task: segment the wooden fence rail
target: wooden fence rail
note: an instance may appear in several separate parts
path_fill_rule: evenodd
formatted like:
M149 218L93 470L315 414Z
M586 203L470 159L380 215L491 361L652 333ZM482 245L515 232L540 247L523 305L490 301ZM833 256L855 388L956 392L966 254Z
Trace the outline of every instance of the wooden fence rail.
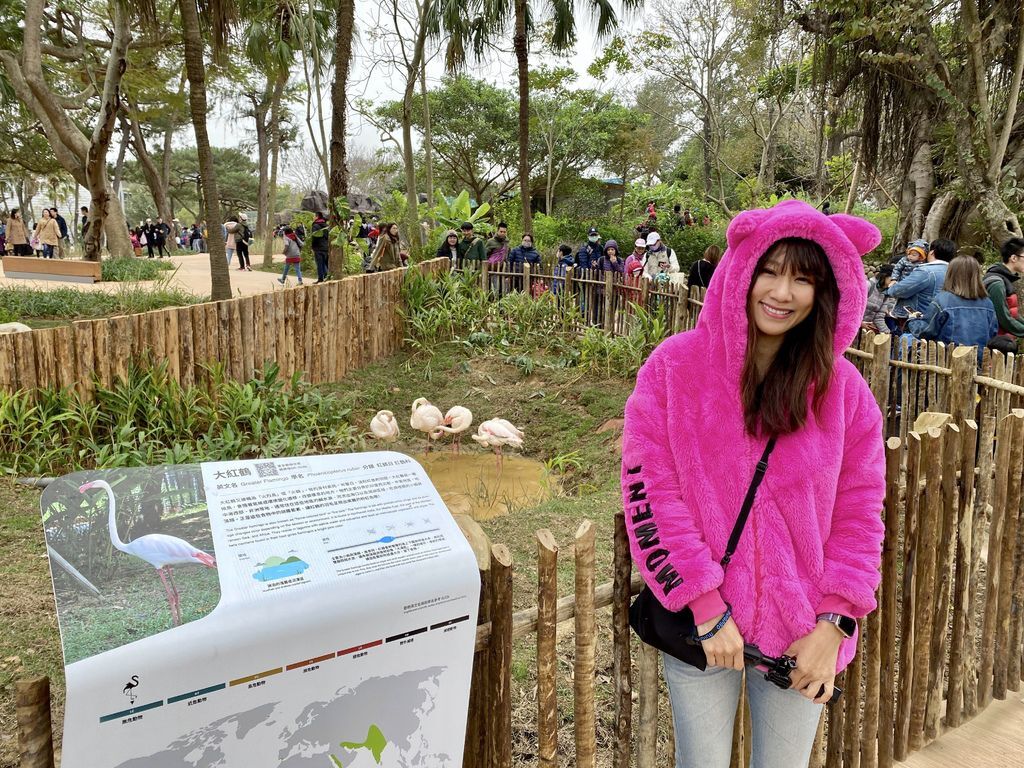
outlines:
M395 353L403 343L403 325L398 313L405 270L392 270L216 302L164 309L135 315L77 321L68 326L0 335L0 391L12 392L22 389L74 387L83 397L92 397L96 383L107 388L118 378L125 379L132 364L143 364L148 360L165 361L171 377L187 387L207 380L210 363L221 363L228 378L249 382L267 361L279 364L283 378L300 371L311 384L337 381L351 371ZM428 274L447 269L448 259L434 259L412 267Z

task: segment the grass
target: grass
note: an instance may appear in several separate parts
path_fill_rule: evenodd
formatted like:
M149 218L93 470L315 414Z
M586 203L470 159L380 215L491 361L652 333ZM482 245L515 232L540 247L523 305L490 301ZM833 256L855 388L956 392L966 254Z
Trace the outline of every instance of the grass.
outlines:
M19 321L38 326L51 325L55 321L66 323L74 320L99 318L117 315L140 313L172 306L182 306L203 302L206 298L169 285L168 281L160 281L154 286L144 286L126 282L115 292L77 290L72 288L44 290L20 286L0 287L0 322Z
M569 594L573 587L573 535L585 517L597 526L597 582L610 579L613 514L621 503L618 490L619 458L617 446L618 429L598 432L608 421L620 418L632 384L631 380L560 365L556 356L528 349L513 350L532 359L530 367L508 362L508 356L492 348L477 349L458 343L438 344L427 365L425 356L406 352L366 368L323 390L341 412L350 411L350 422L364 429L377 409L393 409L402 426L402 439L390 448L421 455L423 440L407 426L409 404L422 395L444 409L460 403L472 409L476 422L499 415L522 427L526 434L524 453L561 473L563 493L536 507L515 509L511 514L480 523L493 542L508 545L514 557L514 605L517 610L536 604L536 529L549 528L561 547L559 572L560 594ZM11 679L33 673L48 674L53 682L58 728L63 694L62 663L38 508L39 492L0 485L0 523L16 533L0 545L0 578L7 576L8 589L2 599L5 632L0 640L0 659L17 656L18 662L7 662L0 676L0 732L12 733ZM516 764L535 764L536 668L532 637L518 643L512 665ZM559 693L561 754L572 754L572 729L571 650L572 638L567 624L560 634ZM612 713L610 685L598 685L598 745L611 742ZM123 603L139 599L164 600L158 579L154 584L140 580L133 592L123 594ZM611 678L610 642L598 643L598 683ZM100 634L131 618L131 609L110 612ZM0 742L0 768L12 765L13 743ZM598 626L601 638L610 637L609 611L601 611ZM192 598L183 593L183 610Z
M106 282L139 281L145 281L158 279L164 271L175 271L175 265L168 260L131 257L119 257L102 261L102 281Z

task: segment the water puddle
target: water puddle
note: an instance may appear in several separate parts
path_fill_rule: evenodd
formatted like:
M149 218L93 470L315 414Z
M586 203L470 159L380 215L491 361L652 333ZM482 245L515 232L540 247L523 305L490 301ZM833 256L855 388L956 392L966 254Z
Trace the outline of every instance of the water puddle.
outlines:
M539 504L555 495L558 489L558 481L541 462L516 455L505 455L500 474L494 453L465 452L457 455L449 451L435 451L428 455L418 454L414 457L422 464L452 514L467 514L477 520L486 520Z

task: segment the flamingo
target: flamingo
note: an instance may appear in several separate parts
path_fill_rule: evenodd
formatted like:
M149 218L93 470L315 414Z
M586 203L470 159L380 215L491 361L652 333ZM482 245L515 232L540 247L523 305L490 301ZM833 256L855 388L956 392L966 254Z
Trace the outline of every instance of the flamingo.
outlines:
M500 473L503 465L502 447L509 445L516 447L521 447L524 436L523 432L505 419L495 418L483 422L478 426L477 432L470 437L483 446L493 448L497 456L497 466Z
M181 625L180 601L174 580L171 566L175 565L195 563L216 569L216 561L214 557L179 538L163 534L147 534L125 544L119 537L116 524L115 499L113 490L109 484L101 480L96 480L81 485L79 491L84 494L88 489L99 488L106 492L108 499L108 521L109 535L113 546L120 551L136 556L156 568L165 589L174 625Z
M129 681L123 688L123 695L128 695L132 703L134 703L136 696L134 689L139 685L139 678L137 675L133 675Z
M460 451L460 447L461 433L469 429L473 421L473 414L469 409L462 406L456 405L449 409L445 415L444 425L439 428L447 433L454 434L454 439L453 450L457 455Z
M411 408L410 424L413 428L426 434L427 444L426 453L430 452L431 440L437 440L444 432L441 427L445 422L445 418L438 407L433 405L425 398L420 397L414 401Z
M388 410L380 410L373 418L370 423L370 432L378 439L385 442L393 442L399 438L399 427L392 411Z

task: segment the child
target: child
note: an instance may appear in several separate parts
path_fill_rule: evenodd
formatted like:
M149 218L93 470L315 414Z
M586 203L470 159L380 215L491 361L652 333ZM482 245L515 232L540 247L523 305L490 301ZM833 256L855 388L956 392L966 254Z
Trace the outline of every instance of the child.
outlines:
M138 234L134 230L130 230L130 239L133 250L136 257L142 257L142 248L140 240Z
M285 284L287 275L290 267L294 265L295 270L299 285L303 284L301 268L301 249L303 245L303 241L299 239L291 227L285 227L283 231L284 235L284 245L285 265L282 273L282 277L278 279L278 283Z
M552 293L557 296L561 291L563 286L567 268L576 264L571 246L564 244L558 246L556 253L557 263L553 271L555 279L552 282Z
M926 260L929 249L929 242L920 239L913 241L907 245L905 256L899 260L893 268L890 284L895 284L906 278L921 264ZM899 299L891 310L890 315L898 324L907 320L914 299Z

